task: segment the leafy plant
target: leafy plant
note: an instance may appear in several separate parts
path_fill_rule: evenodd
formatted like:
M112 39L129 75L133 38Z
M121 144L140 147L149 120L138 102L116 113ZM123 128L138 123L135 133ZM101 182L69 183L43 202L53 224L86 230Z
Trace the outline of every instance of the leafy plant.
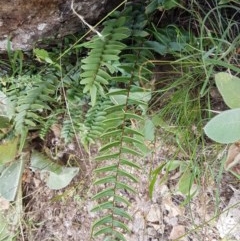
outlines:
M120 54L118 58L107 57L107 55L99 60L103 61L96 66L105 66L109 73L104 76L106 80L111 79L112 81L111 85L121 85L126 87L118 88L114 87L108 90L106 97L110 99L111 103L102 111L105 116L100 119L104 126L104 132L99 138L107 143L99 149L100 154L94 159L101 165L95 171L98 177L94 184L100 186L104 184L106 188L98 192L93 198L99 204L91 211L100 212L101 218L95 221L92 227L93 229L92 233L93 237L104 235L105 240L126 240L123 233L129 231L126 223L132 218L126 211L129 201L120 194L125 190L133 193L135 192L132 184L137 182L137 178L130 172L131 168L139 168L138 164L134 161L132 156L136 156L140 157L145 154L140 150L144 148L144 142L137 137L144 137L143 132L137 129L132 123L137 123L143 121L146 113L146 108L151 95L142 88L138 87L139 71L142 63L146 61L150 53L136 44L142 45L144 40L141 36L146 34L140 30L146 25L136 21L135 16L139 17L140 9L133 10L133 16L128 16L128 27L124 26L126 19L125 17L115 20L110 21L111 26L115 26L121 24L123 32L130 33L135 40L134 47L128 47L128 53L121 54L124 45L121 42L117 43L116 40L123 40L127 35L122 34L113 32L109 37L115 41L114 45L119 46L118 51L113 55ZM112 49L113 41L105 41L104 49ZM99 44L94 45L90 45L92 49L90 53L95 53L99 48ZM104 95L103 88L97 83L97 91L100 95ZM92 105L96 102L90 90ZM149 75L150 71L145 68L144 76ZM113 76L109 78L110 74L118 73L116 77ZM94 40L97 44L102 39L96 40L97 36ZM106 31L104 28L102 35L105 35ZM84 67L88 73L90 68ZM85 71L80 76L85 77ZM108 23L105 28L110 29ZM126 12L132 10L130 7ZM111 68L108 64L111 63ZM108 85L108 82L103 83Z
M225 102L232 110L227 110L214 117L211 121L210 120L204 129L206 134L212 139L217 142L227 144L236 142L240 140L240 100L238 91L240 87L240 78L224 72L222 72L215 75L216 84Z

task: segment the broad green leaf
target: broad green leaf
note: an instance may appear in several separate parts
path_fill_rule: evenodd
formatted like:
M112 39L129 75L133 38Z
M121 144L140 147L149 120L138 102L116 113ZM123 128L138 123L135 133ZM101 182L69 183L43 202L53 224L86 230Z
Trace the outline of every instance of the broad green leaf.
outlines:
M33 50L33 51L37 58L44 60L47 58L49 58L49 55L47 51L43 49L36 48L36 49Z
M36 151L33 151L30 159L31 163L31 167L33 171L38 170L47 171L57 173L61 173L62 167L52 160L45 155Z
M0 165L4 164L8 162L10 162L14 160L17 154L17 150L18 142L19 138L15 137L16 138L10 139L2 140L0 144Z
M151 153L151 149L146 146L145 142L145 138L141 136L137 135L134 135L134 139L136 139L140 142L138 143L135 142L133 143L136 148L140 151L141 151L142 155L145 156Z
M147 103L145 103L145 102L141 100L133 99L130 97L129 96L128 102L129 100L129 104L134 104L138 105L145 108L142 109L146 109L147 107Z
M180 178L178 184L177 183L178 189L181 193L185 195L192 196L197 191L193 184L194 179L194 175L191 171L190 169L187 169Z
M136 100L138 100L142 102L148 103L151 99L152 95L151 96L151 91L146 89L143 90L139 88L139 91L135 91L133 88L133 91L130 92L129 97L132 100L138 101Z
M62 167L61 173L50 172L50 174L48 178L46 183L49 188L55 190L61 189L67 186L78 173L79 172L79 168L75 167Z
M127 100L127 95L122 95L118 94L120 95L111 95L110 98L113 104L118 105L125 105L125 104Z
M26 155L24 154L22 154L19 159L13 162L8 165L5 164L5 168L4 169L1 173L0 178L0 196L4 197L5 199L10 201L14 201L15 198L19 187L20 184L21 186L21 179L24 168L25 159Z
M223 72L221 72L215 75L215 81L218 88L226 104L231 108L240 108L240 96L239 92L240 88L240 78L231 75L231 74Z
M6 205L6 209L5 211L3 206L0 207L1 208L0 215L0 240L3 241L16 241L16 230L19 230L19 227L21 227L22 217L23 217L22 200L22 194L21 196L22 190L21 192L19 187L15 200L17 200L12 204L8 201L2 197L0 198L1 200L1 204L6 203L4 204L9 205L8 209Z
M150 48L157 53L161 55L165 55L166 54L168 49L167 49L166 45L164 45L156 41L146 41L145 44L148 48Z
M102 60L107 62L110 61L116 61L120 58L119 57L115 55L105 54L105 52L102 56Z
M99 68L99 64L96 63L94 64L91 63L91 64L82 65L81 67L85 72L87 70L92 71L97 70ZM81 74L80 75L81 77Z
M46 172L50 175L46 178L46 183L49 188L56 190L66 187L78 173L80 168L76 167L65 167L60 165L56 163L46 156L42 154L35 151L32 153L31 160L31 168L34 170L39 170L43 173Z
M118 111L122 111L125 107L125 104L121 104L123 105L117 105L111 106L105 109L106 112L110 113Z
M175 160L171 160L167 162L165 166L165 169L169 172L170 172L177 169L177 168L181 166L182 162L183 161Z
M93 64L97 64L101 62L101 59L99 55L99 57L97 56L89 56L81 61L83 62L81 63L87 64L92 63ZM81 73L81 77L86 77L85 74L86 73Z
M220 143L227 144L236 142L240 140L240 108L236 109L234 109L225 111L211 119L204 128L204 130L207 136L213 140Z
M145 140L152 141L154 141L155 137L155 127L153 123L150 119L147 118L144 123L144 136Z
M8 115L8 110L10 103L10 102L6 95L1 91L0 92L0 116L8 116L10 118Z

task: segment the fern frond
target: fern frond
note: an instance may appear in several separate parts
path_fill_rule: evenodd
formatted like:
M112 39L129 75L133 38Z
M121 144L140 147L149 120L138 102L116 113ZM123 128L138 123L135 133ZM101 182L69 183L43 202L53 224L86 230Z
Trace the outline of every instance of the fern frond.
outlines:
M90 42L85 45L85 47L92 49L89 54L86 58L82 60L82 66L81 66L84 71L80 75L82 79L80 83L85 85L83 92L85 93L90 92L92 106L94 106L96 102L98 93L104 95L104 85L108 85L111 78L108 72L113 72L112 63L119 60L119 55L126 45L119 41L129 37L129 32L128 28L124 27L125 21L125 17L121 17L118 19L114 19L106 23L104 28L102 32L104 39L97 36L93 38Z
M15 116L14 121L15 126L15 130L17 134L22 134L26 130L35 126L43 121L43 113L51 110L51 106L57 101L52 97L56 91L56 87L49 81L45 81L38 75L33 76L21 76L14 78L12 78L10 84L9 88L6 93L13 107L14 111L13 115Z
M110 141L99 149L100 155L95 159L103 165L94 171L99 175L104 175L104 177L96 180L94 184L98 185L103 184L107 185L108 188L96 194L93 199L98 200L98 205L91 211L101 212L103 216L101 219L96 221L93 226L93 236L105 235L106 239L111 238L108 240L116 240L121 237L120 241L125 239L122 233L128 231L126 223L130 216L125 209L119 207L126 207L129 203L119 198L123 189L135 194L135 189L131 185L138 182L138 180L131 172L131 168L141 168L131 160L131 156L143 156L143 153L134 145L135 143L143 145L134 135L143 135L142 133L129 127L129 120L142 121L143 117L138 115L131 111L126 109L132 108L132 106L129 102L129 95L127 91L117 91L114 93L126 93L125 98L125 110L121 104L121 108L115 108L118 117L116 118L112 117L113 113L109 113L108 111L113 109L110 107L105 110L108 114L104 120L106 132L102 134L102 138L106 138ZM114 96L113 91L110 96Z
M79 123L79 128L82 144L86 147L90 144L96 143L95 142L95 141L103 132L105 127L104 120L105 122L107 112L104 110L109 107L110 101L106 99L99 99L95 105L90 108L87 112L85 116L85 119L83 123Z
M147 23L144 10L141 6L136 9L130 7L118 15L126 15L125 27L130 30L130 37L134 46L125 47L124 51L119 45L120 52L114 51L115 56L117 52L119 58L109 58L112 64L112 68L102 60L101 65L107 70L109 75L116 74L110 78L112 85L108 92L105 96L111 100L112 104L104 110L106 112L105 119L101 121L104 123L104 131L100 137L104 144L99 150L99 154L95 159L98 163L98 167L95 171L98 177L94 183L100 187L105 186L105 190L100 190L93 198L98 204L92 211L99 212L100 218L96 220L92 227L92 236L96 237L104 234L104 240L126 240L123 234L129 231L127 226L130 216L127 212L129 201L123 196L124 190L134 195L135 191L134 185L139 181L133 173L133 169L140 169L140 166L134 161L144 156L144 149L146 149L144 142L144 135L143 131L136 128L136 123L143 122L147 113L148 103L151 98L151 90L147 90L141 87L141 80L148 81L151 79L151 65L144 65L148 60L154 58L150 51L144 47L145 38L148 34L144 29ZM120 32L114 36L124 41L124 36ZM104 46L91 44L92 48ZM98 49L93 49L94 53L100 54ZM109 50L108 43L103 47ZM92 66L96 67L96 61ZM113 33L109 33L109 38ZM97 82L95 77L95 78L93 83ZM141 69L141 77L139 75ZM114 22L113 20L110 25Z

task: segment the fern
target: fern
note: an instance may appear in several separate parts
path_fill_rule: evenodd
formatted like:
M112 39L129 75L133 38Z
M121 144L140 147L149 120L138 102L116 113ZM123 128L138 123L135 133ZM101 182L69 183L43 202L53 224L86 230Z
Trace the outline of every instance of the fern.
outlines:
M104 234L104 240L126 240L124 233L129 232L127 224L131 218L126 209L130 203L123 195L124 189L128 192L135 193L134 185L138 182L136 176L132 174L132 170L140 168L138 164L134 161L134 157L139 158L144 156L143 150L147 150L143 140L144 136L141 130L136 129L135 124L144 121L147 109L148 103L150 99L148 91L141 87L139 72L142 74L141 80L147 82L151 75L150 66L142 66L152 55L144 45L145 37L148 33L143 30L147 22L142 8L138 6L134 10L131 6L121 13L116 13L120 20L111 20L106 23L103 32L106 39L103 40L96 36L88 46L92 49L88 57L83 61L84 63L81 83L86 85L84 90L90 93L92 105L96 104L96 99L98 95L104 95L106 88L108 92L104 97L110 99L112 104L103 110L104 118L98 120L103 123L104 131L100 138L105 144L100 148L99 153L95 160L99 163L98 167L95 171L98 177L93 184L106 187L100 190L93 198L99 204L91 210L100 214L100 218L93 223L92 228L92 236L96 237ZM132 38L131 42L133 45L129 47L122 43L127 36ZM111 53L108 59L106 52L107 48ZM95 91L91 90L91 86L95 86ZM109 81L110 79L112 88L109 88ZM114 39L114 45L110 42ZM120 30L127 34L124 35ZM130 16L129 12L133 12ZM124 17L125 13L128 17ZM99 78L99 73L102 78Z
M107 143L99 149L100 155L95 159L103 165L94 171L98 174L102 174L105 176L94 181L96 185L105 184L108 188L96 194L93 198L100 204L94 208L93 211L102 211L103 217L96 221L93 225L93 237L97 236L101 234L104 234L108 240L125 240L125 239L122 233L129 231L125 224L130 219L130 215L125 210L129 204L127 200L122 195L122 190L124 189L130 192L135 192L130 183L137 183L137 178L130 173L129 169L134 168L139 168L137 164L130 159L131 155L142 157L144 155L135 144L144 145L136 138L136 134L142 136L143 134L137 130L128 127L130 121L138 121L142 118L129 109L129 103L128 92L126 92L126 102L123 110L123 105L115 105L104 110L109 113L108 117L104 121L107 131L100 137L103 139L108 138L109 142ZM112 115L113 110L117 117L117 118ZM110 93L112 97L115 93Z
M55 92L55 87L52 83L45 81L38 75L34 76L22 76L17 78L11 79L11 85L7 93L13 107L14 113L15 130L17 134L22 134L27 130L34 127L43 121L43 117L42 113L45 111L51 111L50 103L51 104L55 103L55 99L51 97Z
M85 93L89 92L91 97L91 103L93 107L96 102L98 94L104 95L104 86L109 84L109 80L111 80L111 75L110 77L109 72L114 73L113 63L119 60L119 54L127 46L120 41L128 37L129 35L129 29L125 27L124 28L125 20L124 16L119 18L110 20L106 22L102 34L104 37L103 39L97 36L92 39L93 40L88 43L84 46L92 49L89 54L86 58L82 60L82 65L83 73L80 75L82 79L80 83L85 85L83 92Z
M105 98L104 100L103 98L98 100L96 104L89 109L85 116L84 121L84 122L80 124L80 132L81 140L85 148L88 149L89 144L91 144L95 143L95 140L100 137L104 130L104 122L107 113L105 112L105 108L109 106L110 102L109 100Z

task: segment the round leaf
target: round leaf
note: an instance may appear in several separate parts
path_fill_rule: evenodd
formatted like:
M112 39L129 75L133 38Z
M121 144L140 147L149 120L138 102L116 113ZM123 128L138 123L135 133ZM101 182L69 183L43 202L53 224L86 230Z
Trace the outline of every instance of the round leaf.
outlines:
M240 108L240 96L239 92L240 88L240 78L236 77L224 72L222 72L215 75L215 81L218 88L226 104L231 108Z
M227 144L235 142L240 140L240 108L236 109L230 110L225 111L220 114L216 116L210 121L207 124L204 128L204 130L207 136L213 140L220 143Z

